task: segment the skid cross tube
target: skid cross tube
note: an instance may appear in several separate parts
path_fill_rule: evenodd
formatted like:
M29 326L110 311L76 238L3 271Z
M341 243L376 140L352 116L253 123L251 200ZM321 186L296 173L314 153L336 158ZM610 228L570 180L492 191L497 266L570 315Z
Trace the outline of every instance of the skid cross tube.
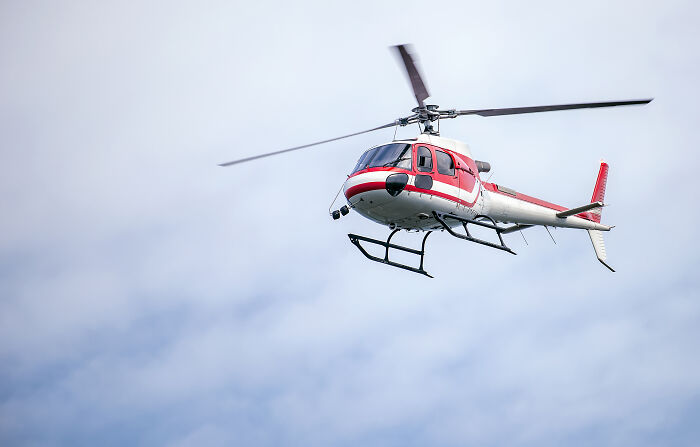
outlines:
M470 219L450 214L439 213L433 210L433 215L443 228L449 232L452 236L508 252L516 256L516 253L506 246L504 242L501 233L506 229L497 226L494 220L488 216L482 215L475 216L475 219L480 219L489 220L491 223L484 222L477 220ZM500 242L500 244L493 243L485 240L474 237L469 233L468 224L476 225L494 230L497 234ZM465 230L466 235L455 232L445 221L446 218L453 219L459 221Z
M390 243L391 239L400 229L395 229L389 236L386 241L383 241L359 235L351 234L347 234L350 240L360 251L364 256L373 261L385 264L425 275L431 278L433 278L430 274L425 271L423 267L424 263L425 245L428 237L432 231L428 231L423 238L421 250L414 249ZM389 259L389 250L390 248L418 255L420 256L420 264L418 268L395 262ZM382 258L369 254L361 244L360 241L371 243L385 247L385 256Z

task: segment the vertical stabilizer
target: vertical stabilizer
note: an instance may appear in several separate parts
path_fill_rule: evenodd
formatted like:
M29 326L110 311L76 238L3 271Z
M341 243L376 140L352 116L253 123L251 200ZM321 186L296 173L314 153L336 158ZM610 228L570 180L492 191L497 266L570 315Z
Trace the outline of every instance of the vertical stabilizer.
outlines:
M593 193L591 200L591 203L598 202L604 203L609 166L606 162L601 161L599 172ZM598 208L590 211L591 220L600 223L601 220L602 208Z
M616 271L606 263L607 256L602 232L598 230L587 230L589 234L591 240L597 257L599 261L609 269L614 272ZM603 190L604 193L604 187Z

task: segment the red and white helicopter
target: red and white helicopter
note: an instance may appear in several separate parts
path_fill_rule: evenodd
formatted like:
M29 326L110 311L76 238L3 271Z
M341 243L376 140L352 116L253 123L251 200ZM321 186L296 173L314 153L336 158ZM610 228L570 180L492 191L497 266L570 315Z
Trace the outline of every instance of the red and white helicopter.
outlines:
M229 166L387 128L418 123L421 133L416 138L396 140L375 146L364 152L343 185L343 189L347 204L331 213L335 220L353 209L363 216L392 230L386 242L349 233L350 240L368 259L433 277L423 269L426 239L435 230L443 230L455 237L515 254L504 242L502 235L535 226L587 229L598 260L609 269L602 233L614 227L601 223L601 211L604 204L608 167L602 160L590 203L571 209L520 193L501 185L482 180L480 174L490 170L489 163L473 159L469 146L459 141L442 137L439 133L439 120L475 114L484 117L575 109L647 104L651 99L509 108L469 110L443 109L423 103L430 95L405 44L394 47L403 62L418 104L411 115L371 129L318 142L228 162L219 166ZM426 232L419 250L391 243L392 237L401 230ZM416 267L389 260L389 249L398 250L420 256L420 265ZM495 232L494 240L490 241L473 235L474 226ZM384 257L371 255L360 242L383 246Z

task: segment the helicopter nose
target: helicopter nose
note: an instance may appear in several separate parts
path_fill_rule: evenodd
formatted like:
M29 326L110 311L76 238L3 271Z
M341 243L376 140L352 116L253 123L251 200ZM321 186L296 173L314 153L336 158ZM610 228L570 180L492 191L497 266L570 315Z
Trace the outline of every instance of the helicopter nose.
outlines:
M408 176L404 174L406 178L404 180L400 177L393 178L394 174L386 171L373 171L350 177L345 183L343 189L348 202L356 209L368 210L386 203L394 199L405 187L408 181Z
M386 179L385 186L388 193L393 197L397 196L406 186L408 182L409 178L407 174L403 173L390 174Z

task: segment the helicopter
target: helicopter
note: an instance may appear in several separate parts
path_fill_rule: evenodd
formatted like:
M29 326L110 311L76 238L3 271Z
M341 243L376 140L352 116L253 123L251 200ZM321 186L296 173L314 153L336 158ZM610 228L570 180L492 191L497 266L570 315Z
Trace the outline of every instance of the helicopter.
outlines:
M602 159L590 202L574 208L568 208L523 194L511 188L482 179L480 174L491 172L490 163L472 158L469 146L460 141L440 136L439 125L441 120L473 115L486 117L578 109L649 104L653 99L615 101L489 109L441 109L436 105L424 103L430 96L414 59L414 53L407 44L392 47L403 64L418 105L409 115L377 127L330 139L226 162L218 166L229 166L302 149L392 127L396 128L418 123L420 133L416 138L397 139L371 147L363 153L341 188L347 204L330 213L334 221L354 210L362 216L388 228L391 232L385 241L348 233L349 240L367 259L431 277L424 267L427 237L435 231L443 231L457 238L516 255L504 242L503 235L538 226L560 228L582 229L588 231L597 259L611 271L615 271L607 262L603 233L614 227L601 223L609 166ZM401 230L425 232L420 249L399 245L391 242L394 235ZM417 267L390 259L390 249L418 256L420 260ZM366 249L371 245L379 247L385 256L375 256ZM490 240L481 236L482 232L492 233Z

